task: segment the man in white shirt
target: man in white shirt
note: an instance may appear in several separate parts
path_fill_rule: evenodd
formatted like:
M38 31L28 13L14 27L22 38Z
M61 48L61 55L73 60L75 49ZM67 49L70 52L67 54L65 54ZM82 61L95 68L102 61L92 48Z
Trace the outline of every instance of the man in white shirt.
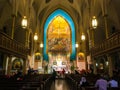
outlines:
M109 87L118 87L118 82L115 80L114 80L113 76L108 83Z

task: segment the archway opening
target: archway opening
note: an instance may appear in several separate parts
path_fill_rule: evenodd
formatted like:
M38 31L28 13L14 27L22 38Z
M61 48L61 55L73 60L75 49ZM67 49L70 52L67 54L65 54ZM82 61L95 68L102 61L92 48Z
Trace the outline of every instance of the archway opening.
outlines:
M49 65L57 71L62 71L64 69L68 68L68 65L70 60L70 56L67 55L71 54L72 48L71 30L71 29L68 22L61 16L59 15L57 16L53 19L49 25L47 32L47 51L49 58Z
M48 61L49 59L48 54L49 56L48 52L54 51L57 50L55 51L60 52L60 50L62 50L67 46L63 47L62 45L61 49L60 47L61 46L57 45L56 46L56 50L55 47L54 45L54 49L47 46L47 45L51 43L48 43L49 39L47 39L49 36L48 33L49 33L48 30L50 30L51 22L54 21L58 21L56 20L61 18L61 20L65 21L63 22L67 24L67 27L65 27L70 29L69 40L68 38L66 39L71 41L68 43L71 43L69 47L66 48L70 48L69 49L64 49L65 50L63 51L67 50L66 51L71 53L65 55L70 57L70 60L75 60L76 59L76 55L75 42L75 28L74 23L72 19L69 14L64 11L60 9L55 10L52 14L51 14L49 16L46 21L44 25L44 43L43 56L43 60ZM56 32L60 32L56 34L58 34L63 32L59 30L56 30ZM56 23L59 25L57 27L61 24L58 24L60 22ZM62 34L63 36L61 37L64 37L64 35ZM60 35L56 36L56 37L60 37L58 36ZM50 38L52 38L52 37L51 35ZM59 48L57 48L58 46Z

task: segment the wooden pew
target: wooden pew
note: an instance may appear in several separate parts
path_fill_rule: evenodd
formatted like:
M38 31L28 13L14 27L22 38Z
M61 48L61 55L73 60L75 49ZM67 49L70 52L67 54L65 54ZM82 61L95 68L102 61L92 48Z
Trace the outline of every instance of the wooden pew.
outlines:
M120 87L111 87L109 88L107 89L109 90L120 90Z

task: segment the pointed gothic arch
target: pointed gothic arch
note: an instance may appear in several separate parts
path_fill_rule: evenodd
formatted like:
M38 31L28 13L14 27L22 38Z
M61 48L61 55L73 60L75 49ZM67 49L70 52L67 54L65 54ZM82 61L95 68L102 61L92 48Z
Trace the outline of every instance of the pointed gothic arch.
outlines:
M48 60L48 55L46 50L47 48L46 49L47 44L46 46L47 42L46 44L47 36L47 32L49 25L53 19L57 16L62 16L69 24L71 29L72 39L71 37L72 43L72 50L70 58L70 60L75 60L76 56L75 42L75 27L74 23L72 19L68 13L61 9L59 9L55 10L52 14L50 14L46 20L45 24L44 25L44 42L43 55L43 60L49 61Z

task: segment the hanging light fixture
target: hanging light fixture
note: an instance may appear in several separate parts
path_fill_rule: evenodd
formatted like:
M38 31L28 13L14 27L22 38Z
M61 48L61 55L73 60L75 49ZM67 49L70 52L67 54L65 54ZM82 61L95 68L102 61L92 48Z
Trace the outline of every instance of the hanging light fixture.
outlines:
M97 28L98 23L96 18L97 17L93 16L92 21L92 26L94 29Z
M35 33L34 38L35 41L39 40L38 39L38 37L37 33Z
M82 32L81 39L83 42L85 40L85 36Z
M25 15L22 20L21 24L24 29L27 28L27 19Z

